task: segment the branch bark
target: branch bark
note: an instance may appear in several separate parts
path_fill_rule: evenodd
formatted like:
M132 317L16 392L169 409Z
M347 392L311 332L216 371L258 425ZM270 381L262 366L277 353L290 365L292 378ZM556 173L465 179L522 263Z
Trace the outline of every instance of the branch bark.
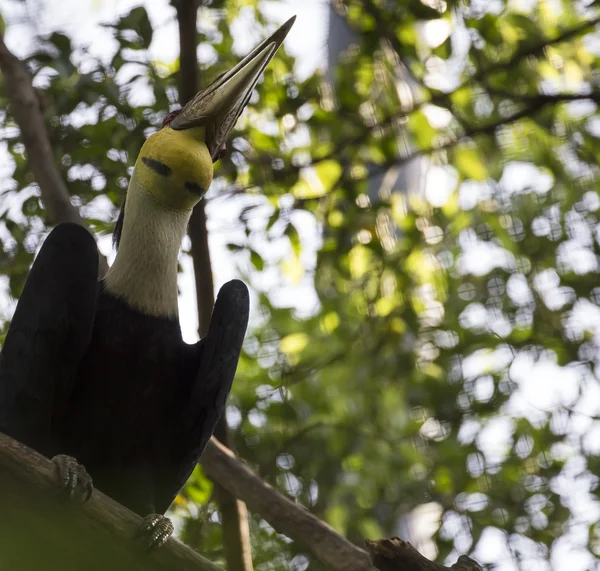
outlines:
M233 495L245 501L250 510L260 515L278 532L301 544L325 566L333 571L419 571L482 571L481 567L469 557L461 556L455 565L449 568L425 558L409 543L397 538L366 542L367 552L360 548L338 533L333 528L299 505L284 496L271 486L265 482L231 451L212 437L200 461L204 470L211 479L221 482Z
M87 223L79 213L78 209L71 203L69 191L56 165L43 114L27 67L5 45L3 37L0 32L0 69L4 76L4 88L10 105L9 109L19 127L27 153L28 162L38 184L47 215L47 221L51 226L64 222L73 222L87 227ZM106 259L100 255L100 274L104 275L108 267Z
M5 435L0 433L0 504L2 508L2 531L0 535L0 568L21 571L40 569L47 571L107 571L223 571L222 569L172 537L159 551L147 552L141 543L134 539L142 521L140 517L94 488L90 501L79 505L62 501L57 491L57 480L54 464L43 456ZM456 564L448 568L424 558L408 543L396 538L367 542L368 553L351 543L326 524L266 484L229 450L213 438L203 457L204 470L225 483L230 492L246 499L249 506L263 517L278 531L302 543L324 564L335 571L482 571L480 566L470 558L461 556Z
M208 241L207 221L205 209L205 201L200 201L195 207L190 220L188 231L191 243L191 251L194 269L199 325L199 333L201 337L207 333L215 298L211 259ZM223 543L227 566L230 571L253 571L248 515L245 504L230 494L216 481L217 495L223 530ZM180 101L182 105L194 97L199 88L198 67L196 48L197 44L197 15L198 5L197 0L177 0L173 2L177 10L180 38ZM215 436L228 447L232 447L232 441L224 414L215 431Z
M201 459L202 468L212 480L218 482L232 494L246 503L251 511L260 515L277 531L300 543L327 567L333 571L372 571L373 569L367 553L336 532L332 527L281 494L257 475L232 452L212 437Z
M409 543L396 537L389 539L385 539L377 541L366 541L367 549L372 561L380 571L482 571L482 567L477 562L466 556L460 556L457 562L449 568L438 563L430 561L424 557Z
M148 553L142 543L134 540L142 520L135 514L95 489L88 503L75 505L61 501L57 491L55 465L48 459L5 435L0 434L0 506L2 522L0 536L0 568L21 571L36 569L47 571L107 571L208 571L224 571L217 566L172 537L161 549Z

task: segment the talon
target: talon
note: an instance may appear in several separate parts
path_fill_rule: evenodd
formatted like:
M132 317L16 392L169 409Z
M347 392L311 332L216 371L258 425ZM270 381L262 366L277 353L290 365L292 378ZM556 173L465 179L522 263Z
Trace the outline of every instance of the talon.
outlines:
M174 530L173 524L170 519L160 514L150 514L144 517L141 525L136 534L136 536L147 535L147 546L149 550L157 549L163 546L171 536Z
M83 466L78 463L74 458L66 455L57 455L52 460L57 467L59 483L62 492L66 494L70 500L74 499L78 490L82 496L81 500L86 503L91 497L93 489L93 483L91 478Z

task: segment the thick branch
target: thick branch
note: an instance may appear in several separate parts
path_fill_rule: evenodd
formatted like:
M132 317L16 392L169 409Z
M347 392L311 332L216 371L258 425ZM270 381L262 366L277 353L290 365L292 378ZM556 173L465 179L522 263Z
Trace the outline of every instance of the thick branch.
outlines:
M134 537L141 523L140 517L95 489L90 501L82 505L73 505L59 501L54 464L34 451L0 433L0 517L2 522L0 536L0 568L21 571L40 569L47 571L164 571L223 571L220 568L172 537L160 550L148 553Z
M202 457L201 463L207 475L216 481L220 481L233 495L245 502L252 511L258 514L276 530L301 544L317 558L322 564L333 571L421 571L482 571L480 566L473 560L465 556L459 557L457 563L450 568L426 559L409 543L397 538L366 542L368 553L355 545L339 534L335 530L302 507L284 496L258 476L232 452L212 437Z
M300 543L327 567L333 571L372 571L373 569L366 552L353 544L320 519L282 495L258 476L233 453L212 437L202 457L201 462L205 472L212 479L218 482L232 494L246 503L251 511L260 515L277 531Z
M366 542L369 554L373 562L380 571L482 571L481 566L473 560L466 556L460 556L456 564L449 568L435 562L430 561L421 555L411 544L396 537L396 538L373 541Z
M188 232L191 242L191 250L194 267L199 323L199 333L201 337L207 333L215 297L206 223L205 202L201 200L194 209L190 222ZM196 48L197 44L197 16L198 4L196 0L177 0L172 3L177 9L180 45L179 99L182 106L194 97L199 88L199 78Z
M0 433L0 499L2 526L0 537L0 569L59 571L107 571L224 571L172 537L160 550L148 553L135 537L141 523L140 517L95 489L89 503L72 504L59 500L54 464L34 451ZM481 566L463 555L451 569L425 559L409 544L399 539L367 541L368 554L337 533L328 525L280 494L256 475L229 450L213 438L203 457L204 470L212 477L225 483L229 492L242 499L278 531L303 544L325 565L333 571L375 571L369 559L382 571L481 571Z
M194 209L189 224L188 233L191 243L191 251L194 268L200 337L207 333L214 302L214 289L211 259L208 241L207 221L204 201L200 201ZM228 493L217 481L217 497L222 521L224 550L229 571L252 571L253 567L247 510L244 504ZM199 88L198 67L196 48L197 44L197 15L198 5L197 0L177 0L173 2L177 9L180 39L180 101L182 105L191 100ZM232 443L224 414L220 419L214 435L231 448Z
M88 226L70 200L70 194L55 162L44 119L31 77L25 65L9 51L0 33L0 69L4 76L4 87L10 106L10 111L19 127L26 150L29 165L39 185L41 196L47 215L47 221L51 226L64 222L73 222L84 226ZM105 258L101 256L99 273L104 274L108 267Z

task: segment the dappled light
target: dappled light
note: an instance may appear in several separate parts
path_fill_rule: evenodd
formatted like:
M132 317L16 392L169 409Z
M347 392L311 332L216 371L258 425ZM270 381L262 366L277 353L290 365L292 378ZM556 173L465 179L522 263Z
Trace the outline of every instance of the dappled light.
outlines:
M299 79L288 42L270 66L237 124L205 200L216 284L238 276L251 288L251 321L226 414L237 453L265 480L362 548L365 540L400 535L432 558L448 565L465 552L495 570L568 568L573 571L596 568L600 555L600 461L600 197L599 16L597 2L387 2L344 0L311 7L309 18L327 21L328 49L321 68ZM141 4L104 24L115 44L99 58L58 29L37 37L25 56L38 90L54 158L76 205L109 255L106 237L111 233L141 144L178 105L178 63L154 61L149 54L159 25ZM34 256L46 235L47 207L29 165L19 129L0 82L0 272L2 330L4 334ZM273 28L259 3L250 1L241 8L222 2L209 3L199 11L200 73L203 86L238 60L229 28L232 21L263 37ZM221 565L225 560L215 485L198 467L171 508L179 537ZM307 547L280 533L257 513L250 514L250 534L256 570L324 570ZM181 258L180 318L187 340L197 336L189 243L185 242ZM16 51L18 41L7 16L6 45ZM288 1L279 4L301 12L303 3ZM306 35L311 26L298 15L299 29Z

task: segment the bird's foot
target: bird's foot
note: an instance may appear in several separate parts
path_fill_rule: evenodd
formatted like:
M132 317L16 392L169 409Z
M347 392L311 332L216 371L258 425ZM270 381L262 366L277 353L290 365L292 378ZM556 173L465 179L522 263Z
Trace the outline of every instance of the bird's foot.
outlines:
M66 455L57 455L51 459L57 467L60 488L63 493L67 495L70 500L74 500L78 491L81 501L86 502L90 499L93 489L93 483L91 478L83 466L78 463L74 458Z
M144 517L141 525L136 536L143 536L147 543L147 547L151 550L157 549L164 545L171 536L174 530L171 520L165 516L160 514L150 514Z

